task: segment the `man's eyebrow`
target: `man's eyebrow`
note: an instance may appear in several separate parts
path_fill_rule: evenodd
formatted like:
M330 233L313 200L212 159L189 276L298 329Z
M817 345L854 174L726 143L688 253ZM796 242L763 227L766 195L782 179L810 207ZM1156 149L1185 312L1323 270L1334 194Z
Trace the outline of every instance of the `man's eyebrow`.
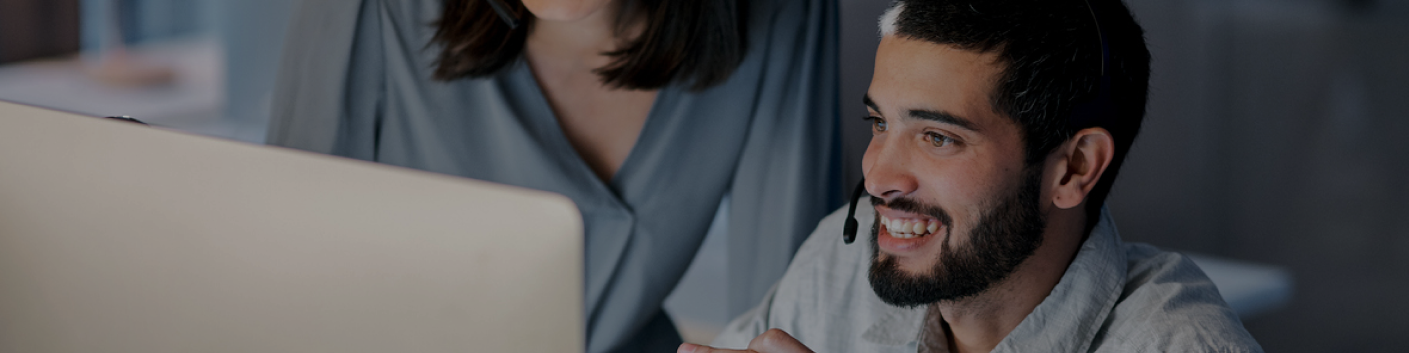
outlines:
M909 115L913 118L954 125L964 129L977 132L978 130L975 124L968 120L945 112L924 110L910 110ZM874 111L879 112L880 110L877 104L867 94L863 96L863 103Z
M955 115L940 111L918 110L910 110L909 115L914 118L948 124L957 126L964 129L977 132L978 130L975 124L969 120Z

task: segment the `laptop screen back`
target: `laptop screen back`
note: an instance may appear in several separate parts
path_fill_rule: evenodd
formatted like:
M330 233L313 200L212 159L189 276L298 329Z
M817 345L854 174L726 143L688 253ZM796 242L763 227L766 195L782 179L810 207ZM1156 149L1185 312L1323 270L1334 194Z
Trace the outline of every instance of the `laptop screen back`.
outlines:
M245 144L0 102L0 352L62 353L257 352L580 352L584 347L582 303L582 229L579 213L568 199L553 194L279 148Z

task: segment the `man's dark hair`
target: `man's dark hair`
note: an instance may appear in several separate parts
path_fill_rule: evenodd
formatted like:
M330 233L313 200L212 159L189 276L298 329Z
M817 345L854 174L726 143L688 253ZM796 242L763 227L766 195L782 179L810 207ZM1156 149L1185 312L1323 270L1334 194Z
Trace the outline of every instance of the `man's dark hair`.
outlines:
M1058 146L1084 128L1103 127L1113 135L1115 148L1113 161L1089 196L1087 204L1087 229L1093 227L1125 157L1139 131L1146 109L1150 58L1142 29L1122 0L1088 0L1053 0L905 0L895 22L895 35L953 46L966 50L998 53L1003 70L990 99L995 110L1015 120L1023 131L1027 166L1037 166ZM1110 58L1104 66L1108 76L1112 118L1083 124L1073 123L1071 118L1074 106L1097 100L1101 78L1103 36Z
M657 89L673 82L688 83L692 89L700 90L721 83L728 78L742 61L746 51L747 0L701 0L679 1L651 0L621 0L616 32L625 33L631 20L643 20L645 28L642 34L617 51L606 53L615 58L612 63L595 71L607 86L631 89ZM447 81L467 77L476 78L492 75L514 63L522 54L528 31L535 21L520 0L505 0L511 11L523 17L520 25L514 29L500 19L487 0L444 0L441 19L435 24L438 28L432 42L441 46L434 74L436 79Z

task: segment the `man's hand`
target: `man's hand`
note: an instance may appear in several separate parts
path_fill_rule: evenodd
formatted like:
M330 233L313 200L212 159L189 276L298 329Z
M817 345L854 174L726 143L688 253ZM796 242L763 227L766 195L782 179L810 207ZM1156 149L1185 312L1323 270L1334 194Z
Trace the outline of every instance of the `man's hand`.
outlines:
M813 353L810 349L782 330L774 328L769 330L752 340L745 351L717 349L710 347L685 343L678 348L677 353Z

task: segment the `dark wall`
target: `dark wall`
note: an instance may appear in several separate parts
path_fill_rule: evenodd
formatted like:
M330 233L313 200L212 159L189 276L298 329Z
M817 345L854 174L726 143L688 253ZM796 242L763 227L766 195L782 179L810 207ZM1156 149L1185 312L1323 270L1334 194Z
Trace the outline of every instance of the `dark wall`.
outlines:
M0 0L0 64L30 59L63 55L77 52L79 48L79 21L78 0Z
M1159 1L1131 2L1146 27L1154 62L1148 121L1110 203L1125 239L1277 265L1291 270L1297 282L1292 303L1279 311L1245 320L1247 327L1269 351L1300 352L1349 351L1372 352L1402 351L1409 342L1409 302L1400 299L1409 292L1409 188L1404 182L1409 174L1409 115L1409 17L1389 3L1337 1Z
M878 19L891 2L888 0L841 0L840 5L842 17L841 24L840 84L841 114L842 123L844 183L847 198L860 181L862 175L860 163L867 144L870 139L869 125L863 118L867 116L867 111L862 101L862 96L868 91L874 65L875 54L879 41Z

